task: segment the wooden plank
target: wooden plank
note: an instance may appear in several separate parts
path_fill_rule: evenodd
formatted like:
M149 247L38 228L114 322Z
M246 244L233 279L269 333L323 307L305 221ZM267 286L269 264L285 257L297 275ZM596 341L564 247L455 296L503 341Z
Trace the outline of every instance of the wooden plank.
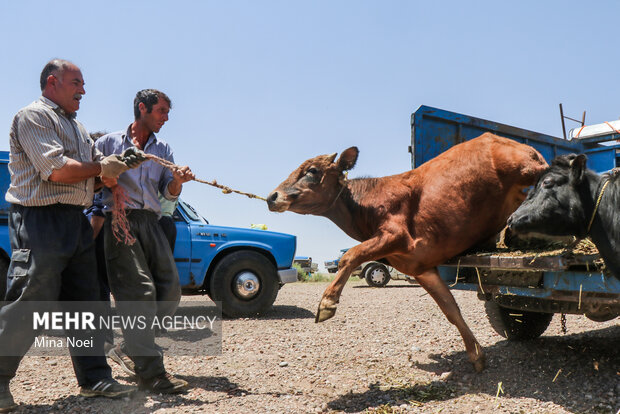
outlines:
M474 267L498 269L511 269L546 270L553 271L566 270L572 266L579 266L594 265L593 262L600 256L596 255L560 256L562 255L548 256L524 255L519 256L504 254L481 254L477 255L472 255L458 256L450 260L443 265L447 266Z

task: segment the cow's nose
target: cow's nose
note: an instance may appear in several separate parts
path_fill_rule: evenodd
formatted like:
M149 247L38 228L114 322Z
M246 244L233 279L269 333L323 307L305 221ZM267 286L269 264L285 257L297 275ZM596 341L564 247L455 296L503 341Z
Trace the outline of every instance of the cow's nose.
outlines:
M271 209L275 204L277 199L278 199L279 195L277 191L273 191L267 198L267 203L269 208Z
M510 229L513 221L513 217L512 215L510 216L509 217L507 221L507 225L508 229Z
M516 227L522 227L524 224L529 222L529 215L527 214L516 214L514 213L508 218L507 223L507 228L511 230L516 232L517 231Z

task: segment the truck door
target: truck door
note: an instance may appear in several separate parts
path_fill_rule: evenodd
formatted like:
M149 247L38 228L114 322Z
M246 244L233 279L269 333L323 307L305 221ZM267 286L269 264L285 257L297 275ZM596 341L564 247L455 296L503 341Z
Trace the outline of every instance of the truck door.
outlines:
M182 287L190 284L190 279L191 245L190 225L179 212L177 207L173 216L177 231L177 235L175 244L174 257L180 279L180 283Z

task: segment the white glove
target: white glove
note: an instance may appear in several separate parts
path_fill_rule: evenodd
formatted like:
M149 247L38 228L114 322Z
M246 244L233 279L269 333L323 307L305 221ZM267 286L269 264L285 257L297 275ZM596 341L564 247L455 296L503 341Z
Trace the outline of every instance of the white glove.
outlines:
M100 163L101 167L101 171L100 176L104 177L113 178L118 178L119 175L131 168L126 164L126 163L121 155L115 154L106 157L102 159Z

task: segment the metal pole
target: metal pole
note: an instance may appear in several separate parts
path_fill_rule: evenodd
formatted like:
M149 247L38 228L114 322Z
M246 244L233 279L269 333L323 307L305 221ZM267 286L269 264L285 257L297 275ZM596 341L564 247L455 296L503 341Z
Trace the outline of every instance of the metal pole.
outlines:
M567 139L565 127L564 117L562 104L560 102L559 106L560 112L561 117L562 127L563 136L565 140ZM585 114L584 115L585 117Z

